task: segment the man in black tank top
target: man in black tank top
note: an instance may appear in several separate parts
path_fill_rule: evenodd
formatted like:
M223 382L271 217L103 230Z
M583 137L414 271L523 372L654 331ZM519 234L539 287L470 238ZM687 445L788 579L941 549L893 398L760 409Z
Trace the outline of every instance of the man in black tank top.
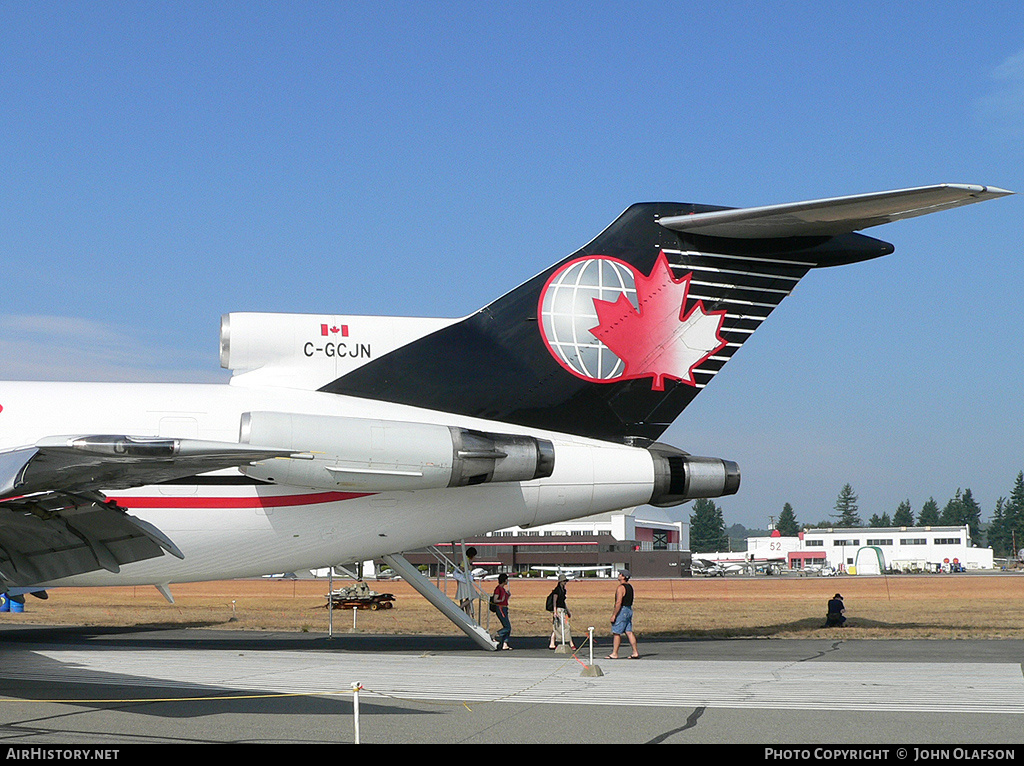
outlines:
M626 635L632 649L629 659L636 659L640 658L632 624L634 592L632 587L629 583L630 575L629 570L620 570L618 574L619 585L616 590L615 603L611 621L612 625L611 631L613 635L613 651L606 659L619 659L619 652L622 636Z

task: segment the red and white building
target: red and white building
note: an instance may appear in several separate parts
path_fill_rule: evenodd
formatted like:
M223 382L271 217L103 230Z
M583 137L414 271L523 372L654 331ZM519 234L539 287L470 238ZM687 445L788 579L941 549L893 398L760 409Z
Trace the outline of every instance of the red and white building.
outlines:
M922 527L845 528L809 529L794 537L774 536L747 538L747 552L757 558L778 558L787 568L801 570L817 566L830 567L852 574L875 574L886 571L947 571L959 569L976 570L994 568L992 549L974 547L967 526L926 526Z

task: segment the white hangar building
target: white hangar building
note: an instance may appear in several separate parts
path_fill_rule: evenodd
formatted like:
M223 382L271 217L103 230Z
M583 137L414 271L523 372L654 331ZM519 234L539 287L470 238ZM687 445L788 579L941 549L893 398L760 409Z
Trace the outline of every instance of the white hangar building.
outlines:
M796 538L765 537L748 539L748 553L760 558L773 549L785 557L787 566L793 569L802 569L812 566L830 566L850 574L878 574L887 570L914 571L947 571L961 567L965 569L994 569L992 548L974 548L967 526L927 526L916 527L807 529Z

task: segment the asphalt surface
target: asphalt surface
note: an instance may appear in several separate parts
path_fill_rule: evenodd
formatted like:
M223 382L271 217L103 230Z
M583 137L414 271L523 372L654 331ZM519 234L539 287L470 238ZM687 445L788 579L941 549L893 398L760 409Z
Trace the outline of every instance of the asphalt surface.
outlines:
M463 637L289 634L220 631L0 626L0 742L10 748L51 744L106 747L179 743L353 743L356 735L356 703L360 743L755 743L759 745L886 745L911 747L904 760L914 760L913 744L973 746L1024 743L1024 641L925 640L899 641L846 639L838 629L835 640L640 640L641 660L608 660L609 638L600 636L594 662L603 675L588 676L589 656L585 649L576 657L549 652L544 638L522 638L511 652L487 653Z

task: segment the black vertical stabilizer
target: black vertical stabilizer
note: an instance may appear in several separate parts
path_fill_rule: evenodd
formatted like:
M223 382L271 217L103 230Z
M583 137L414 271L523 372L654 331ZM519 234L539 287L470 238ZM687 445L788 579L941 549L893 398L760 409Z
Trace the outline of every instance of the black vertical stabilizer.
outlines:
M726 239L677 232L659 225L658 218L718 210L722 208L674 203L634 204L588 245L464 320L422 338L370 362L324 387L325 392L394 402L435 410L616 441L656 439L811 268L868 259L892 252L890 244L857 234L776 239ZM651 336L665 335L665 344L682 343L698 362L666 369L657 362L664 343L645 343L643 358L623 362L631 353L622 346L624 326ZM664 331L644 325L655 312L647 308L668 295L681 304ZM701 344L683 337L687 314L699 318ZM602 341L588 331L599 324L605 333ZM595 308L594 289L601 289L600 314Z

